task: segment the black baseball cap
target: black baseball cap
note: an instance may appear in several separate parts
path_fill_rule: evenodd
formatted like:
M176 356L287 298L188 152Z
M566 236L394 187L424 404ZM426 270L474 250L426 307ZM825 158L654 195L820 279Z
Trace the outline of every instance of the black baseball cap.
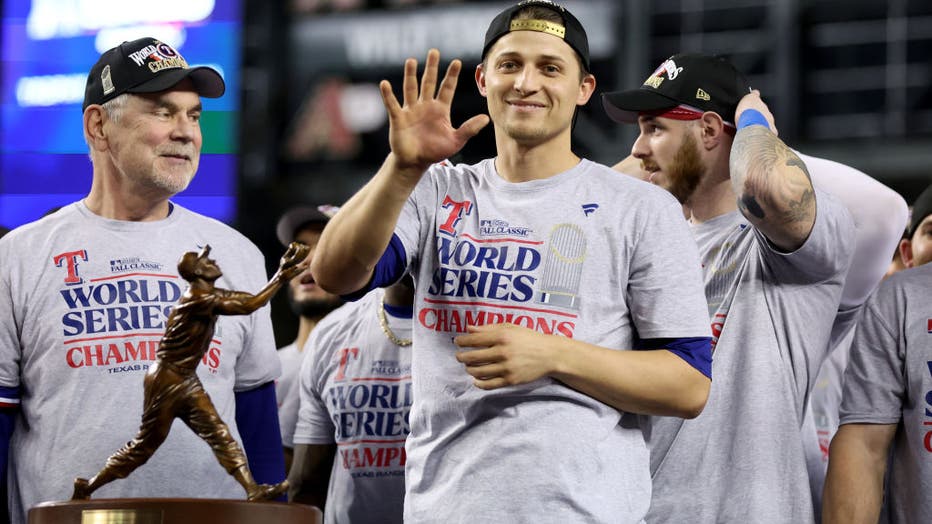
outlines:
M225 93L225 84L220 74L212 68L204 66L191 68L182 56L172 46L154 38L147 37L123 43L103 53L91 69L87 81L82 111L92 104L102 104L124 93L151 93L167 90L186 78L190 78L200 96L208 98L218 98Z
M295 240L297 233L306 227L313 225L320 225L321 229L336 212L339 208L335 206L325 205L318 206L300 206L294 207L285 212L280 218L276 227L276 234L278 239L282 245L287 247L291 242Z
M486 33L484 47L481 55L483 60L488 51L499 38L513 31L523 30L538 31L556 36L564 40L579 56L586 72L590 70L590 60L587 34L578 19L564 7L554 2L547 0L524 0L498 14L492 21ZM564 22L562 27L550 21L525 19L519 20L512 20L513 16L519 11L525 8L534 6L547 7L562 16Z
M733 122L737 106L742 97L751 90L745 77L727 60L718 56L699 53L686 53L670 56L648 77L639 89L602 93L603 108L612 120L623 123L636 123L639 113L666 110L682 105L690 106L704 112L711 111L719 114L724 121Z
M915 233L918 227L926 217L932 214L932 185L929 185L917 198L913 204L912 209L908 233L910 237Z

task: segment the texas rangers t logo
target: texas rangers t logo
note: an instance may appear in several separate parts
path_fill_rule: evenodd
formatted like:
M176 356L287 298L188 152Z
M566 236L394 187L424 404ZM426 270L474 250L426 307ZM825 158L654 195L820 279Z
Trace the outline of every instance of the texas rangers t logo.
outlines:
M441 207L445 209L451 209L445 222L439 228L440 232L453 236L456 234L455 227L464 215L469 215L473 207L471 201L466 200L461 202L452 200L447 194L443 201Z
M79 258L84 261L88 261L86 250L79 250L55 255L52 262L58 267L62 267L62 263L65 263L67 270L67 275L63 282L68 285L73 285L82 283L83 279L78 276L78 262Z
M351 355L354 360L358 358L359 354L359 348L353 347L349 348L344 348L339 350L338 353L340 357L338 369L334 377L334 381L342 381L345 377L345 371Z

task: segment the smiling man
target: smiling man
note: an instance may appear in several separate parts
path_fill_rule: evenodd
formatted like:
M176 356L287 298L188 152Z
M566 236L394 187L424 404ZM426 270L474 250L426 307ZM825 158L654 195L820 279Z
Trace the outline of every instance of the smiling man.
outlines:
M675 199L662 190L575 155L571 148L572 117L594 92L585 30L570 12L550 1L526 1L502 11L490 24L475 82L488 103L489 116L475 116L456 129L450 123L450 109L461 63L454 59L438 87L439 52L430 50L419 87L414 58L406 61L401 104L386 81L380 85L390 120L390 154L374 178L345 204L325 229L311 267L318 283L336 293L351 294L394 283L407 271L415 280L412 380L414 392L406 450L405 522L641 522L647 510L651 489L642 413L694 418L703 408L710 384L709 325L702 295L698 256ZM444 162L491 120L498 155L474 165L450 165Z
M89 72L83 106L83 133L90 150L93 178L87 197L7 235L0 242L0 354L0 427L12 428L12 444L7 429L0 437L3 450L10 449L10 508L13 523L25 522L27 509L42 501L68 499L75 476L95 471L106 458L136 433L143 408L143 379L153 362L170 313L185 287L175 264L181 255L210 243L225 272L218 282L226 288L257 291L267 283L264 258L255 245L230 227L174 204L169 199L186 188L198 169L201 147L201 97L219 98L225 90L221 75L209 67L191 67L172 46L152 38L141 38L107 50ZM196 374L235 439L243 443L253 474L259 483L278 484L284 476L273 383L279 372L268 307L252 314L221 317ZM102 497L177 497L244 498L244 492L192 431L173 430L150 463L124 481L106 485L97 493Z

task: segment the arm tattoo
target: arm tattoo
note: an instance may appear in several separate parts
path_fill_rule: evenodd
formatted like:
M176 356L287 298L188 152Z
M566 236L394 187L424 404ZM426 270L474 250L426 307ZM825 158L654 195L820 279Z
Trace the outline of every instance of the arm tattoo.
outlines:
M815 211L815 202L813 189L808 171L801 159L769 130L760 126L752 126L743 129L735 137L730 156L730 169L733 187L738 197L738 204L743 213L750 218L769 222L775 226L792 226L802 223L811 224Z
M739 206L745 214L749 213L759 219L765 218L765 213L753 195L744 195L739 200Z

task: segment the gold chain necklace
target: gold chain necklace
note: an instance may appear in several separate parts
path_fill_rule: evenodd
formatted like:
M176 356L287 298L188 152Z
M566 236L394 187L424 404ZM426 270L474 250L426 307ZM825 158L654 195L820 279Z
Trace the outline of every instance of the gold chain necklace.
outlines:
M396 336L389 327L385 311L384 296L378 308L378 316L380 327L388 339L395 344L402 347L412 345L412 339L403 339Z

